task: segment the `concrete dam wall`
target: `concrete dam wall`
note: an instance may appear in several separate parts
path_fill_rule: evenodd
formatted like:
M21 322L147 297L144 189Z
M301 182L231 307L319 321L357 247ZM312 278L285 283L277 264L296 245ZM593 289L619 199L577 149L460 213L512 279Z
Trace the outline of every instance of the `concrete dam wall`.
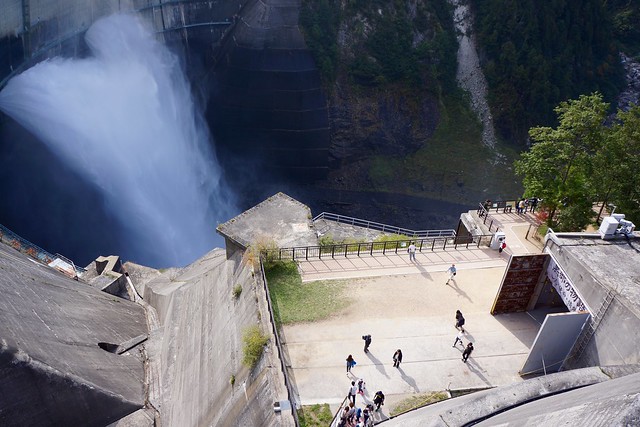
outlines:
M293 425L291 413L275 413L273 407L275 402L288 399L272 338L261 360L253 370L243 365L242 336L246 327L260 323L264 332L268 331L269 313L264 305L265 297L249 267L242 265L239 256L227 261L225 249L216 249L191 265L179 271L169 271L147 283L144 288L144 300L156 307L161 326L152 333L149 353L152 389L149 398L160 411L161 425L206 426L270 426ZM240 296L233 296L236 285L242 288Z

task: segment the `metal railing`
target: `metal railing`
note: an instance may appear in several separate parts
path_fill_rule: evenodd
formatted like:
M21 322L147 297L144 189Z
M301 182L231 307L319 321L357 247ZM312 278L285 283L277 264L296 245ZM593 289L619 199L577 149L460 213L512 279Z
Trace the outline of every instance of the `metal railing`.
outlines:
M0 242L4 242L18 251L27 255L47 265L53 262L54 260L59 259L70 265L74 270L76 275L79 273L87 271L85 269L77 266L70 260L59 254L54 255L27 240L16 234L4 226L0 224Z
M490 209L494 209L494 207L490 207L488 210L484 203L480 203L477 211L478 217L482 219L484 225L487 225L489 232L499 231L499 222L489 213ZM503 212L511 212L512 206L505 203L501 208L503 209ZM500 208L495 208L497 213Z
M437 230L412 230L380 223L332 213L326 212L322 212L311 221L315 222L319 220L326 220L349 225L395 234L404 235L414 238L441 237L450 237L455 236L455 230L451 229Z
M329 427L336 427L338 426L340 422L343 409L346 405L348 405L349 400L349 396L347 395L343 400L338 407L330 424Z
M262 259L260 259L260 271L264 289L266 296L270 319L270 323L272 327L272 332L275 338L276 347L278 352L278 356L280 363L280 367L284 377L285 386L287 390L288 399L291 405L292 416L293 416L295 426L299 427L300 423L298 418L294 387L292 381L289 377L284 358L284 352L281 339L280 339L271 300L268 283L266 277Z
M375 254L397 254L399 250L406 252L410 243L414 244L419 252L451 249L455 250L461 247L469 248L469 246L480 247L481 244L488 246L493 235L478 235L480 236L456 237L444 237L403 240L380 242L346 243L321 246L312 246L285 248L266 250L263 253L267 260L303 260L341 257L356 256L371 256Z
M17 250L25 254L46 264L48 264L53 261L56 257L38 246L19 236L4 226L0 224L0 241L5 243Z

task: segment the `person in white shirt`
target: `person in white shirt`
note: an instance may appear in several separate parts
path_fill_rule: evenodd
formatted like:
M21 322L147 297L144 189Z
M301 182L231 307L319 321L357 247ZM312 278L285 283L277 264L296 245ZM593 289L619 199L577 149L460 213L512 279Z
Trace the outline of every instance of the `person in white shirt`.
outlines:
M456 275L457 271L455 264L452 264L448 269L447 271L449 272L449 277L446 283L447 284L449 284L450 280L452 280L455 275Z
M413 244L415 243L411 243L408 248L408 252L410 257L410 261L414 261L415 263L416 257L415 259L416 251L416 246Z

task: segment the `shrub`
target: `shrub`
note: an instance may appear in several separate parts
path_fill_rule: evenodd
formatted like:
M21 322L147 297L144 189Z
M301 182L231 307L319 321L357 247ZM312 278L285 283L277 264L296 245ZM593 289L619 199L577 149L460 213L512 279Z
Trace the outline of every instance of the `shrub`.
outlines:
M267 251L274 251L278 249L277 243L271 238L265 236L261 236L254 241L245 252L243 256L243 261L245 264L249 264L253 266L254 270L258 269L261 255L266 255L266 262L275 259L274 254Z
M243 333L243 362L247 367L252 368L256 365L262 355L264 348L268 341L268 337L261 331L258 325L254 325L245 329Z
M242 292L242 287L240 284L236 284L234 288L233 289L233 298L237 300L240 296Z

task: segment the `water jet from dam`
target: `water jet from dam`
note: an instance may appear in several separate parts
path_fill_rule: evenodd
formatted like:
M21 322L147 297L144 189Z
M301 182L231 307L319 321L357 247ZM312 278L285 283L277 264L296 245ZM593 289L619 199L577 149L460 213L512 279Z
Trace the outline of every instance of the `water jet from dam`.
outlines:
M217 223L225 221L236 212L228 190L221 183L220 169L211 146L209 131L192 98L189 84L181 69L180 61L133 16L114 15L95 22L84 36L92 55L84 59L56 58L42 62L10 80L0 94L0 109L35 135L66 164L99 190L109 213L121 223L126 233L117 237L129 251L125 256L134 261L157 267L185 265L212 249L220 239L215 230Z

